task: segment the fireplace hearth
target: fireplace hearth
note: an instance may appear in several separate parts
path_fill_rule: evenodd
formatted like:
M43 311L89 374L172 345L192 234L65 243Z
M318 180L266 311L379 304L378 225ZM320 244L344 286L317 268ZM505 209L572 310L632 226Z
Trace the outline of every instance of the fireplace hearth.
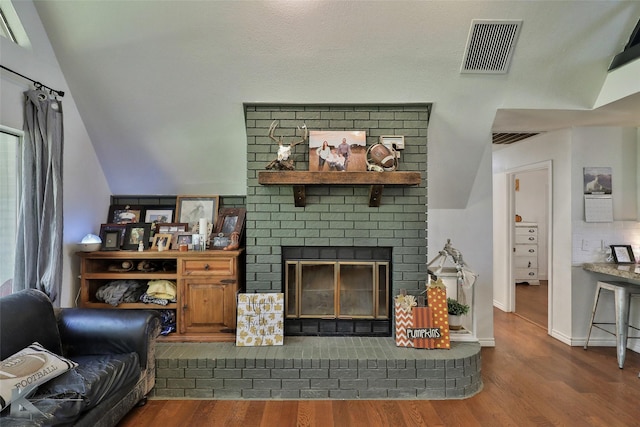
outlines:
M391 258L392 247L282 247L283 272L283 291L285 295L285 335L340 336L391 336L390 296Z

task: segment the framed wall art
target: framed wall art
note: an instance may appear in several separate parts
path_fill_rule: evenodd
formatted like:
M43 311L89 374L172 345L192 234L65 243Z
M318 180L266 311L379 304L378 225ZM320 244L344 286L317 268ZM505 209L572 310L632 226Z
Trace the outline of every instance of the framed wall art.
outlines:
M145 250L149 247L149 238L151 230L151 223L128 223L126 227L124 239L122 246L123 249L128 250L137 250L141 242Z
M309 131L309 171L315 172L340 171L366 171L366 131Z
M119 205L111 205L108 214L107 223L122 224L135 223L140 223L143 219L144 210L141 206Z
M200 218L206 218L211 224L215 225L218 214L219 196L215 195L210 196L177 196L176 203L176 221L182 223L188 223L188 230L193 230L194 226L198 223Z
M126 229L126 224L116 224L110 223L108 224L101 224L100 232L100 236L102 243L101 250L120 250L124 237Z
M634 254L631 245L611 245L612 254L616 263L619 264L635 264L635 259Z

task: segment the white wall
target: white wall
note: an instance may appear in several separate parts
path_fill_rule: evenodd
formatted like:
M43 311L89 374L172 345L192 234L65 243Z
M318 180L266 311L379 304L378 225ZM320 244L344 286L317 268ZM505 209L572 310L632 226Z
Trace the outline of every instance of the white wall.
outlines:
M34 6L31 2L13 2L14 7L23 25L31 43L30 47L20 47L0 36L0 46L3 65L55 89L67 92L62 100L64 119L63 192L64 214L64 254L62 290L58 304L64 307L73 305L79 286L79 281L72 273L79 270L77 257L75 256L76 246L84 235L90 232L97 234L99 225L106 220L109 202L110 191L86 130L81 119L76 105L71 95ZM0 101L0 124L15 129L23 129L23 92L31 87L30 82L2 70L0 77L0 84L2 95Z
M438 209L428 208L428 261L432 260L444 246L447 239L451 239L452 245L461 252L465 261L478 276L475 286L474 316L476 336L482 346L496 346L493 331L493 284L494 280L493 265L493 253L489 248L493 246L492 220L491 149L490 136L487 142L467 205L465 209ZM451 168L451 179L455 179L455 168ZM453 266L449 263L445 266Z

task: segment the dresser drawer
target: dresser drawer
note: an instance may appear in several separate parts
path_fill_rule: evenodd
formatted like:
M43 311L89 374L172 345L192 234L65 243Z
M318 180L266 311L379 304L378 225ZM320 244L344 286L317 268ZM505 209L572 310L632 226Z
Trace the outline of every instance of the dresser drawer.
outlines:
M182 271L184 275L234 275L236 270L235 265L235 258L231 257L223 257L219 258L197 259L182 259Z
M535 235L520 235L516 234L515 239L515 243L518 244L536 244L538 243L538 239L537 234Z
M538 249L537 245L533 245L521 244L520 245L516 245L515 248L514 255L517 256L530 256L537 257L538 253Z
M522 279L523 280L537 280L538 278L538 273L537 269L517 268L515 270L515 279L518 280Z
M514 262L516 268L537 269L538 267L537 257L530 257L523 256L519 257L515 257Z
M538 231L538 227L518 227L518 225L515 229L515 234L518 235L535 235L537 236Z

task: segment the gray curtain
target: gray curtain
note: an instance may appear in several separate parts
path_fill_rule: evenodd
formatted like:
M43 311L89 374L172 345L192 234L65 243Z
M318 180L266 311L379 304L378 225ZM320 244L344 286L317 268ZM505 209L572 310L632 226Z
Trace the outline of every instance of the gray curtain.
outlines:
M62 283L62 244L63 230L62 189L63 117L61 102L40 89L25 92L24 140L22 152L21 197L18 220L18 228L13 285L13 291L30 288L38 289L46 293L52 301L57 302Z

